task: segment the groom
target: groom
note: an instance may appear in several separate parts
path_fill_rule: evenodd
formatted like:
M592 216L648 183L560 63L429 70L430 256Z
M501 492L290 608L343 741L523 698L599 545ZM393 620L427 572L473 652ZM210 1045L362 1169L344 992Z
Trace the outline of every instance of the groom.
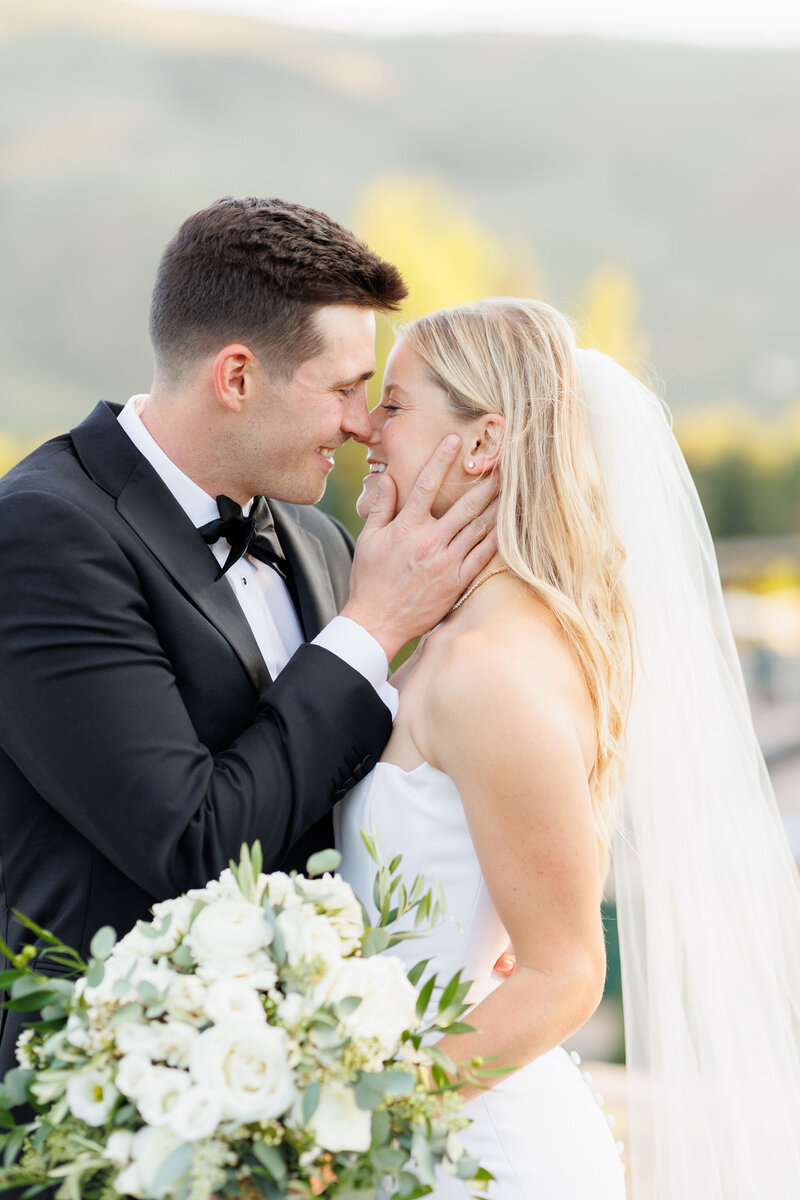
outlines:
M167 248L158 272L149 319L156 369L151 392L120 407L101 402L79 427L39 448L0 482L0 934L14 947L26 938L10 910L17 908L86 954L94 931L108 922L122 935L153 903L213 878L245 841L261 840L267 869L302 867L310 851L332 844L331 806L374 766L391 730L393 692L386 684L387 662L404 643L438 621L494 552L489 491L474 491L437 522L430 507L458 446L441 445L400 515L394 517L394 487L387 477L356 549L341 526L311 506L322 497L336 450L350 437L369 437L365 387L374 369L374 310L394 310L407 292L397 270L320 212L275 200L227 199L187 219ZM12 1065L18 1018L4 1012L0 1076Z

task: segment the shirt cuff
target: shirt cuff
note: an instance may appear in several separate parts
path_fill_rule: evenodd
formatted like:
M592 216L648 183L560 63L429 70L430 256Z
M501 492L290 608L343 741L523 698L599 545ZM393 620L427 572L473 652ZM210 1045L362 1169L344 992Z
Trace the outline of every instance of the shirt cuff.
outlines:
M388 662L382 647L362 626L346 617L337 616L314 638L312 644L320 646L337 656L361 674L372 686L389 709L394 721L399 705L399 693L388 681Z

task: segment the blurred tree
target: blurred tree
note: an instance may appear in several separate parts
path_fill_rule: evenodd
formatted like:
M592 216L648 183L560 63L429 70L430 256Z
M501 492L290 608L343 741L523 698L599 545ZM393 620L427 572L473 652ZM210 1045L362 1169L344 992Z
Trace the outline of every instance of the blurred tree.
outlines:
M770 422L734 406L711 406L693 410L676 418L676 434L686 457L715 537L800 534L800 404L792 404Z
M12 468L22 457L33 449L37 442L24 442L17 439L8 434L0 432L0 477Z
M640 374L642 361L648 356L651 338L638 326L639 298L633 279L621 267L607 264L596 269L589 278L581 300L579 326L579 340L581 345L598 349L619 361L634 374Z

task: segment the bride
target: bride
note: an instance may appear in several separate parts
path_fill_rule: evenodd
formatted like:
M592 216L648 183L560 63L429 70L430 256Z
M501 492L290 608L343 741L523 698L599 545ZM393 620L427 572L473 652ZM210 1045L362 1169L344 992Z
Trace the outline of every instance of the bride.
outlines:
M624 1200L623 1169L603 1113L561 1043L589 1017L602 996L605 962L600 902L617 827L614 863L622 949L634 1196L643 1200L783 1200L800 1195L800 889L752 730L707 528L693 487L658 400L617 364L594 351L579 351L567 321L547 304L501 298L432 314L405 327L387 362L381 404L373 411L366 483L357 510L367 517L377 496L396 496L398 510L432 449L455 426L463 444L433 511L437 517L482 476L497 470L501 480L497 556L393 679L401 695L398 716L381 763L338 806L337 831L343 874L363 897L371 895L375 869L358 831L375 829L386 853L402 853L404 874L441 878L452 921L397 948L411 964L426 957L444 982L460 967L471 980L471 1033L443 1038L439 1045L460 1065L479 1055L512 1071L482 1089L466 1084L467 1148L495 1175L494 1200ZM491 969L510 938L516 954L516 971L503 981ZM441 1200L466 1197L466 1186L441 1173L434 1194Z

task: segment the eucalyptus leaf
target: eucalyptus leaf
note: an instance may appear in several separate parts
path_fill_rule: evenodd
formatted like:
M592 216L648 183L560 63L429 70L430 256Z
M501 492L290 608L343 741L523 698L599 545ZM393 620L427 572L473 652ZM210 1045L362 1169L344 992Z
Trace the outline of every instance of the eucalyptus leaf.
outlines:
M287 1176L287 1168L280 1150L274 1146L269 1146L260 1140L253 1143L253 1153L257 1160L269 1171L271 1176L279 1183L283 1182Z
M303 1122L307 1125L314 1114L319 1104L320 1096L320 1085L318 1081L314 1080L309 1083L303 1091L302 1102L302 1110Z
M191 1142L185 1142L174 1149L166 1158L159 1168L149 1186L148 1190L154 1194L180 1179L189 1169L192 1163L194 1148Z
M307 861L306 868L306 874L310 877L321 875L327 872L333 873L337 871L342 861L342 856L340 852L334 849L326 849L311 855Z
M389 1115L384 1109L373 1112L372 1119L372 1142L373 1146L380 1146L388 1142L391 1136L391 1123Z
M385 929L379 927L369 930L362 942L362 953L363 957L369 957L382 952L389 946L389 935Z
M171 958L174 965L183 970L190 970L195 964L195 959L187 943L183 942L172 953Z
M87 985L91 987L97 987L102 983L105 972L103 962L94 958L90 963L86 975Z
M102 926L94 935L90 944L90 952L93 958L104 961L108 958L116 943L117 938L116 931L110 926Z
M334 1005L334 1010L336 1015L340 1020L344 1020L358 1008L362 1002L362 998L358 996L347 996L338 1001Z
M379 1147L371 1152L370 1156L373 1164L383 1171L388 1172L395 1172L404 1166L408 1157L405 1151L390 1147Z

